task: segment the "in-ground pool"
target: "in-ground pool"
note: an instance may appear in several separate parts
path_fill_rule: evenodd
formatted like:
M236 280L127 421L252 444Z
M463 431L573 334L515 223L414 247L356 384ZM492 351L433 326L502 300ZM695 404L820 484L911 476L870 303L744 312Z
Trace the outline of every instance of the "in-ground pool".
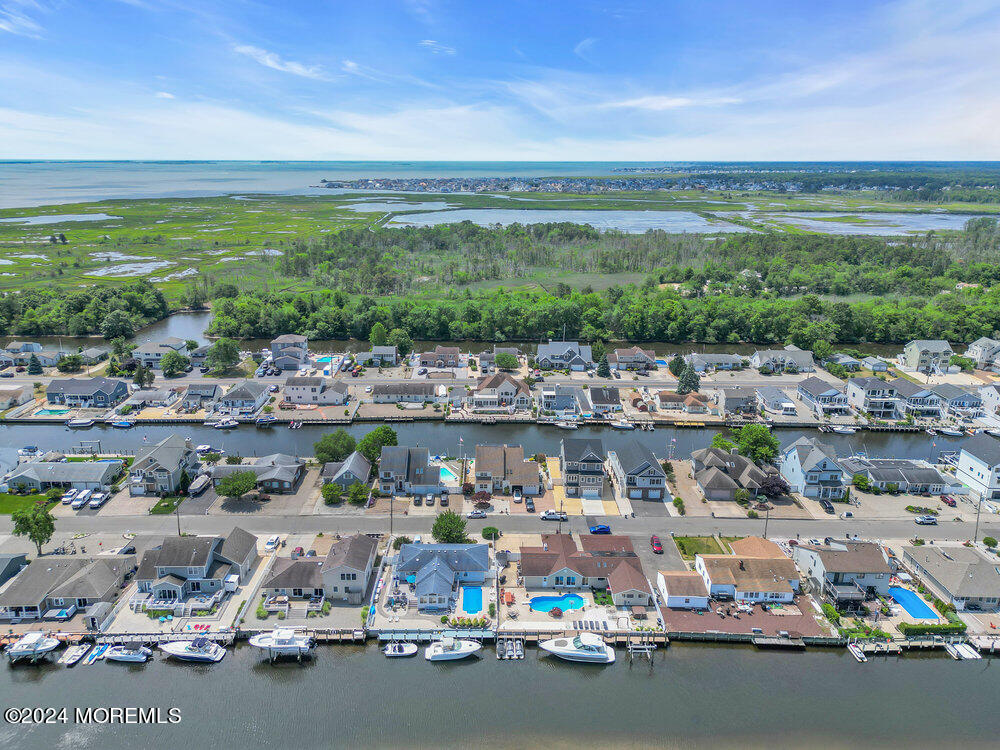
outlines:
M663 366L667 366L668 364L667 360L663 359L656 359L655 361L657 365Z
M447 482L456 482L459 478L457 474L444 464L441 464L440 470L442 478Z
M553 608L558 608L565 612L569 610L582 609L585 603L583 597L577 594L563 594L559 596L539 596L531 598L529 603L531 610L541 612L550 612Z
M71 410L68 408L44 408L35 413L38 415L60 415L68 413Z
M467 614L472 615L482 612L483 595L481 587L468 587L462 586L462 608Z
M889 587L888 592L892 599L899 603L910 616L917 619L938 619L937 613L932 609L914 592L908 589L900 587Z
M316 359L315 361L318 363L328 363L332 361L333 357L328 355L327 356L323 356Z

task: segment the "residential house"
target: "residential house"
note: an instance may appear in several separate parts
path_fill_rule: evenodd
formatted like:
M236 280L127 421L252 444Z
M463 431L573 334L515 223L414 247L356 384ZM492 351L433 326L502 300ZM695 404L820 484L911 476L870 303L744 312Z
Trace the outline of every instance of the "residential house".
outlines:
M450 611L456 606L462 585L483 585L492 574L488 544L402 544L395 560L393 575L400 586L411 584L418 611L422 613Z
M300 556L302 557L279 557L275 559L261 585L261 592L265 598L265 603L275 597L283 597L290 600L307 600L317 603L315 609L320 609L322 600L326 598L325 583L323 577L323 568L326 558Z
M897 415L899 404L898 394L892 385L878 378L872 377L850 378L847 383L847 397L848 405L858 411L868 415L875 419L894 419Z
M615 387L590 387L588 395L591 408L593 414L597 416L603 416L612 413L623 411L619 388Z
M286 379L284 387L284 401L295 404L332 405L344 405L348 399L348 387L345 382L326 377L310 376L291 376Z
M550 341L546 344L540 344L535 357L536 366L542 369L566 369L576 371L582 371L594 367L591 346L573 341Z
M9 409L34 401L33 389L29 386L21 386L5 388L0 388L0 411Z
M407 382L405 383L397 383L377 384L373 386L372 397L374 403L424 403L438 401L440 386L427 382Z
M223 414L238 415L252 415L259 411L269 400L269 393L267 387L262 383L248 380L233 387L216 402L216 411Z
M470 397L470 405L473 411L510 410L530 410L532 405L532 398L529 388L525 382L517 379L506 373L500 372L479 379Z
M43 367L53 367L57 365L59 361L69 354L69 352L58 350L38 350L40 351L22 352L0 352L0 366L22 366L26 367L30 365L32 357L38 360L39 364Z
M990 369L995 367L997 359L1000 355L1000 340L986 337L981 337L969 345L963 356L974 361L976 369Z
M947 371L950 364L950 359L954 354L949 343L942 340L913 340L906 344L899 358L901 365L910 370L926 373L939 373Z
M972 491L980 500L1000 500L1000 440L985 433L980 433L963 441L960 448L956 470L956 479Z
M305 462L297 457L285 454L276 453L258 458L251 464L221 464L210 467L208 474L216 487L223 478L236 473L251 472L256 475L256 488L262 493L289 494L294 493L306 472Z
M493 351L480 353L478 356L479 365L482 372L487 373L496 367L495 363L497 355L502 354L508 354L520 360L522 353L518 347L503 347L494 345Z
M357 483L367 485L371 472L371 464L364 455L357 451L353 451L343 462L328 462L323 465L320 476L324 484L332 483L338 485L345 490Z
M11 354L20 353L37 353L43 350L42 344L36 342L18 341L14 340L4 346L3 351Z
M580 397L583 390L578 386L545 383L542 387L539 398L539 408L545 412L554 412L559 415L572 415L580 412Z
M560 447L560 466L566 497L577 497L597 498L601 496L603 487L605 454L602 441L597 438L563 438Z
M837 352L830 355L824 362L828 365L835 365L843 368L849 372L855 372L861 369L863 365L862 361L844 353Z
M356 534L341 539L335 543L325 558L311 557L277 558L261 587L262 593L268 598L282 596L292 599L327 599L356 605L363 603L377 553L377 539L363 534Z
M202 367L206 365L208 354L212 346L208 345L201 345L188 352L188 356L191 364L194 367Z
M660 570L657 575L657 586L665 607L672 609L708 609L709 599L708 592L703 576L696 571L666 571Z
M173 494L181 491L184 475L190 480L195 477L198 457L190 441L177 435L172 435L165 438L155 445L138 453L129 469L130 478L129 489L131 495L158 495Z
M899 398L898 405L903 415L918 418L941 419L941 398L933 391L931 386L921 385L905 378L900 377L889 382Z
M684 396L684 399L681 405L681 409L684 413L691 414L705 414L710 412L710 401L708 396L700 393L689 393Z
M308 337L296 334L284 334L277 337L270 342L271 358L274 366L282 370L297 370L309 363Z
M959 419L974 419L984 414L983 399L978 393L950 383L945 383L932 386L930 390L939 398L942 412Z
M812 376L799 383L797 390L800 399L815 413L821 417L828 415L845 415L850 413L847 401L847 396L843 387L830 384L820 378Z
M980 388L978 392L982 400L984 414L996 416L1000 414L1000 386L993 384Z
M785 416L795 416L797 412L794 404L788 396L780 388L773 386L765 386L756 388L757 399L759 408L770 414L775 414Z
M740 370L747 359L740 355L720 353L691 353L683 357L684 361L698 373L727 370Z
M767 466L761 467L746 457L718 448L710 447L694 451L691 455L693 475L696 482L708 500L735 500L737 491L744 489L748 491L751 497L757 497L765 477L776 472L773 467Z
M750 358L751 366L763 372L812 372L815 368L812 353L790 345L784 349L776 350L756 350Z
M53 379L46 388L46 399L51 404L62 405L79 408L109 408L122 402L129 394L128 386L124 381L102 377L87 378Z
M845 483L844 473L837 461L837 456L833 447L812 438L801 437L780 453L780 471L792 491L808 497L820 499L839 499L844 495Z
M223 396L223 389L221 385L213 383L196 383L188 385L181 400L181 408L191 411L195 411L203 409L208 412L213 411L218 401Z
M16 467L6 480L8 486L24 491L29 490L44 492L52 488L81 490L85 489L102 490L109 488L122 471L123 462L119 460L107 461L56 461L34 460L23 463Z
M634 346L627 348L617 348L607 355L610 368L618 370L645 372L657 370L656 355L652 350L647 350Z
M115 409L119 413L125 413L130 409L136 411L146 408L166 408L177 402L185 390L185 387L163 387L137 390L122 404Z
M383 346L373 346L371 350L367 352L362 352L355 355L355 361L359 364L371 367L392 367L399 364L399 357L397 347L395 346L381 345Z
M792 547L792 558L816 592L823 596L840 611L861 609L864 601L873 599L877 596L887 596L891 577L891 571L886 554L879 545L869 542L830 539L826 544L800 544Z
M542 534L542 547L520 547L519 573L526 590L547 590L558 591L586 589L608 590L617 607L653 606L653 597L651 588L629 537L612 535L604 536L581 535L579 548L570 534Z
M108 349L101 347L90 347L82 349L78 354L85 365L91 365L96 364L108 358L110 353L109 353Z
M612 451L608 451L608 462L612 479L621 495L630 499L653 500L664 500L668 496L665 472L649 448L636 439L628 439L624 444Z
M709 594L712 598L754 602L779 603L791 603L800 589L799 575L793 562L785 557L754 557L735 555L695 555L695 569L702 577Z
M1000 571L995 558L988 556L974 547L954 546L945 547L936 544L917 546L906 545L902 547L903 562L940 598L960 611L983 611L996 612L1000 603Z
M872 356L866 356L861 360L863 367L875 373L888 371L888 364L882 359Z
M94 557L46 555L23 567L0 594L0 620L9 621L56 619L60 611L73 612L87 610L101 602L115 602L126 578L136 568L135 555L119 555Z
M847 457L841 458L838 462L847 476L852 478L859 474L867 478L869 484L883 491L892 491L894 487L897 492L920 494L925 493L936 495L944 493L950 482L935 468L925 461L910 459L891 459Z
M531 459L525 460L523 447L519 445L507 446L477 445L474 466L475 492L483 491L492 494L511 494L516 490L527 496L538 496L542 491L538 463Z
M440 467L430 465L429 451L426 447L384 446L381 452L378 470L378 479L381 492L396 495L410 494L414 495L437 494L443 491L444 487L441 477Z
M162 358L167 352L173 351L184 354L186 341L176 337L169 337L161 341L144 343L132 350L131 357L145 368L160 369Z
M23 568L27 566L28 562L26 553L0 553L0 587L20 572Z
M657 393L657 409L662 412L677 411L683 410L685 396L674 391L662 390Z
M183 602L190 596L222 595L227 589L227 580L230 586L247 583L260 560L257 548L257 537L236 526L227 536L190 536L166 537L158 548L146 551L143 555L135 576L138 592L149 596L157 602Z
M718 390L715 397L721 411L726 415L755 415L758 408L756 390L750 387L731 387Z
M447 346L437 345L433 351L420 354L419 359L420 367L437 368L456 368L461 366L461 356L459 348Z

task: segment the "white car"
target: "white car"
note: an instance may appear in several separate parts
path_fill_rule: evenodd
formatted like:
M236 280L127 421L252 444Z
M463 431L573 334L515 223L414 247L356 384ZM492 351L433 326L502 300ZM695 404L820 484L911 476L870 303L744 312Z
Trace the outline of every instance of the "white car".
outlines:
M110 494L102 492L95 492L92 496L89 502L89 507L96 509L101 507L107 500Z
M844 519L850 519L854 518L854 515L852 511L846 511L841 514L841 518Z
M370 385L369 385L365 387L365 391L366 393L370 393L373 391L373 387Z
M520 490L515 489L512 496L513 502L518 503L522 502L522 494Z
M467 514L467 518L472 519L477 519L486 518L487 514L485 510L478 509L474 509Z
M563 521L563 522L568 521L568 515L564 512L553 510L547 510L540 515L540 520Z
M276 550L280 543L280 539L276 534L267 539L264 546L265 551L271 552Z
M70 489L62 495L61 501L63 505L64 504L69 505L76 498L77 494L77 489Z

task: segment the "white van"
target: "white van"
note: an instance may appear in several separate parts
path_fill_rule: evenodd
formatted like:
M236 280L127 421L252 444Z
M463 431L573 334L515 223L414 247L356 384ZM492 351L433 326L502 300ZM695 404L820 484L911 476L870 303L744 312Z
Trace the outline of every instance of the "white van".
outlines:
M92 490L86 489L79 492L71 504L72 509L82 509L88 502L92 494Z
M70 489L62 495L61 502L67 505L71 504L77 495L77 489Z

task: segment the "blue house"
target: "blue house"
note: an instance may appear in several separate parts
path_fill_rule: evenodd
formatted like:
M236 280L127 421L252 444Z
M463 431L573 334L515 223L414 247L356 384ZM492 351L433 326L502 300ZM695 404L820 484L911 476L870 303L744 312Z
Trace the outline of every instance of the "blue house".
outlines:
M492 571L487 544L411 544L401 545L395 564L394 577L399 584L410 584L420 612L432 612L449 611L455 607L462 587L483 585Z

